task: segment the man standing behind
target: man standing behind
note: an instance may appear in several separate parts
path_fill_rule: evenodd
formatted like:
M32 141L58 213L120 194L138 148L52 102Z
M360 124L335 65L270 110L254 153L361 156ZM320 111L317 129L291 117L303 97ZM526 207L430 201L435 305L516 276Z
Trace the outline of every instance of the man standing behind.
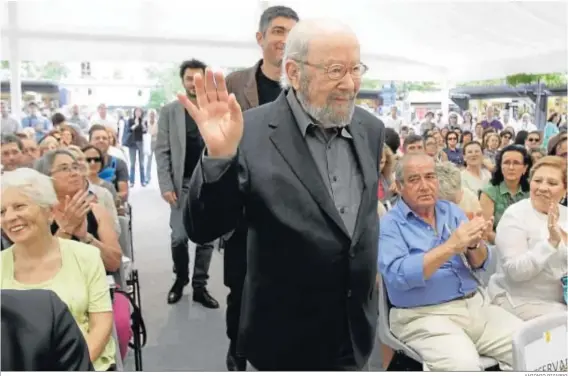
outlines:
M14 134L20 130L20 125L18 121L13 117L9 114L8 108L5 101L0 101L1 123L1 134Z
M35 129L36 141L41 140L44 136L48 134L52 127L50 122L48 119L41 115L38 105L34 102L30 102L28 106L29 106L29 115L22 119L22 128L27 128L29 127Z
M390 114L385 117L384 121L385 127L394 129L397 133L401 133L402 122L402 118L398 118L398 110L397 106L392 106L391 109Z
M189 266L188 237L184 228L182 206L190 178L203 150L204 145L195 122L179 101L175 100L162 108L158 122L158 132L155 150L160 190L164 199L171 207L170 225L171 229L171 249L176 279L168 294L167 300L169 304L174 304L182 298L184 288L189 282ZM193 300L209 308L215 309L219 307L218 303L208 292L206 288L210 263L213 249L213 243L196 244L194 271L192 280L193 294ZM193 76L197 73L203 74L206 66L203 62L193 59L182 63L180 69L180 76L188 97L195 101L195 91Z
M493 106L489 105L488 105L486 109L486 120L483 120L481 124L485 130L489 127L490 127L494 128L497 132L503 129L503 125L502 124L495 116L494 110Z
M280 84L281 68L286 39L289 32L299 19L295 11L285 6L274 6L266 9L261 16L256 36L257 42L262 49L263 57L251 68L234 72L227 76L226 82L228 93L234 93L240 106L243 111L274 101L282 91ZM247 227L245 223L240 223L226 243L224 255L224 278L225 284L230 290L227 299L227 309L226 314L227 336L231 339L226 362L229 371L246 371L246 361L244 357L236 353L236 345L239 328L242 292L246 271L246 235Z

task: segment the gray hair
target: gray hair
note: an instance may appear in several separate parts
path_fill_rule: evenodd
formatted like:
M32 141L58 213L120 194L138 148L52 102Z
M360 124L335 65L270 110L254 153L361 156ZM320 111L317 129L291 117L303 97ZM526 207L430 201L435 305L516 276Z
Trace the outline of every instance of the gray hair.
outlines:
M437 163L436 168L436 172L438 177L439 183L439 198L445 200L449 201L454 202L458 194L462 190L461 174L460 170L452 163L448 161Z
M294 20L298 23L299 18L296 12L292 9L288 7L284 6L273 6L266 9L262 14L259 23L259 27L258 31L264 35L273 20L280 17Z
M66 155L72 158L76 162L77 160L74 154L70 151L66 149L57 149L59 150L54 150L46 152L42 157L35 162L34 167L35 170L47 176L51 176L51 173L53 166L55 160L58 155Z
M56 205L58 201L51 178L31 168L19 168L15 170L6 172L2 176L2 196L7 189L14 188L29 198L35 203L41 207L48 208Z
M406 166L412 161L416 159L422 160L425 158L430 158L434 163L434 159L428 155L424 153L413 153L411 154L406 154L401 157L397 162L395 168L395 181L399 183L399 184L403 184L404 180L404 171Z
M348 26L336 20L326 19L312 19L300 21L294 26L288 35L282 62L282 69L280 82L283 89L289 88L291 83L286 70L286 61L293 60L300 63L300 70L304 66L301 62L307 59L309 51L309 44L313 38L322 34L342 32L353 33L352 29Z

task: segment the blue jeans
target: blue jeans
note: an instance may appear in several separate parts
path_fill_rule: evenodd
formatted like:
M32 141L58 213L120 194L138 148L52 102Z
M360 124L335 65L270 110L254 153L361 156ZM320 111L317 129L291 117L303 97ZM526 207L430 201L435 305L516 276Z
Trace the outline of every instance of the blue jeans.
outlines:
M136 155L138 152L138 162L140 174L140 180L142 184L146 183L145 177L144 164L144 158L143 141L137 141L136 144L128 147L129 151L130 163L130 183L133 185L135 182L135 167L137 159Z

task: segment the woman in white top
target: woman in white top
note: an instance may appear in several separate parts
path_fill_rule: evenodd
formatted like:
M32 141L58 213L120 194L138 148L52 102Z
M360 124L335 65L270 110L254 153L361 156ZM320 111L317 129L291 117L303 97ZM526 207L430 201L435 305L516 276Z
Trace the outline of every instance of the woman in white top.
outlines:
M567 272L568 253L567 242L567 209L558 203L566 193L567 182L566 161L562 157L548 156L539 160L531 171L530 198L518 202L508 207L500 221L496 233L496 243L499 262L496 273L492 275L488 286L488 290L493 302L524 320L529 320L548 313L566 311L567 307L564 301L561 279Z
M484 157L481 144L476 140L465 145L463 149L464 157L464 161L466 165L465 169L461 171L462 187L471 191L478 197L479 195L479 191L486 185L487 185L491 177L491 173L486 168L484 164Z

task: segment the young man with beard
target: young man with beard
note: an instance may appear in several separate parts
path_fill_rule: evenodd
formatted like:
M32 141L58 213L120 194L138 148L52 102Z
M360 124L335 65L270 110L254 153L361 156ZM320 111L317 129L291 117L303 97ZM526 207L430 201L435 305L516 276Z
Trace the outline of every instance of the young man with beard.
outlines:
M244 350L247 360L253 368L262 371L284 371L361 370L367 363L375 341L378 297L376 287L378 240L377 193L378 173L384 139L384 126L380 120L365 110L355 106L355 99L367 68L360 60L360 44L351 29L332 20L300 21L290 32L286 44L283 62L283 80L287 88L275 101L243 113L233 94L228 93L223 75L207 69L204 76L195 75L196 104L184 96L177 96L196 122L206 147L189 182L189 195L185 209L184 222L190 239L199 242L210 241L232 230L244 221L247 227L247 270L243 291L238 350Z
M261 16L258 30L256 34L257 43L262 49L262 58L253 67L231 73L226 78L227 91L234 94L240 106L243 111L274 101L282 91L280 81L282 60L287 36L299 19L295 11L285 6L274 6L266 9ZM246 273L246 250L247 226L242 221L235 230L226 236L224 256L224 283L230 290L227 299L227 308L226 315L227 335L230 341L226 362L228 371L246 371L246 360L243 354L237 354L237 339L239 331L239 326L243 285Z
M194 119L190 116L179 101L175 100L162 108L159 118L155 152L158 172L159 185L163 198L171 207L170 225L171 229L171 249L176 279L166 298L169 304L177 303L182 297L184 288L189 282L189 268L188 237L184 228L182 206L190 178L204 148L204 144ZM210 263L214 246L212 241L196 245L194 271L192 280L193 294L193 300L208 308L215 309L219 307L218 303L209 293L206 288ZM193 59L182 63L180 67L180 76L188 98L194 101L195 97L194 75L198 73L203 74L206 66L203 62Z

